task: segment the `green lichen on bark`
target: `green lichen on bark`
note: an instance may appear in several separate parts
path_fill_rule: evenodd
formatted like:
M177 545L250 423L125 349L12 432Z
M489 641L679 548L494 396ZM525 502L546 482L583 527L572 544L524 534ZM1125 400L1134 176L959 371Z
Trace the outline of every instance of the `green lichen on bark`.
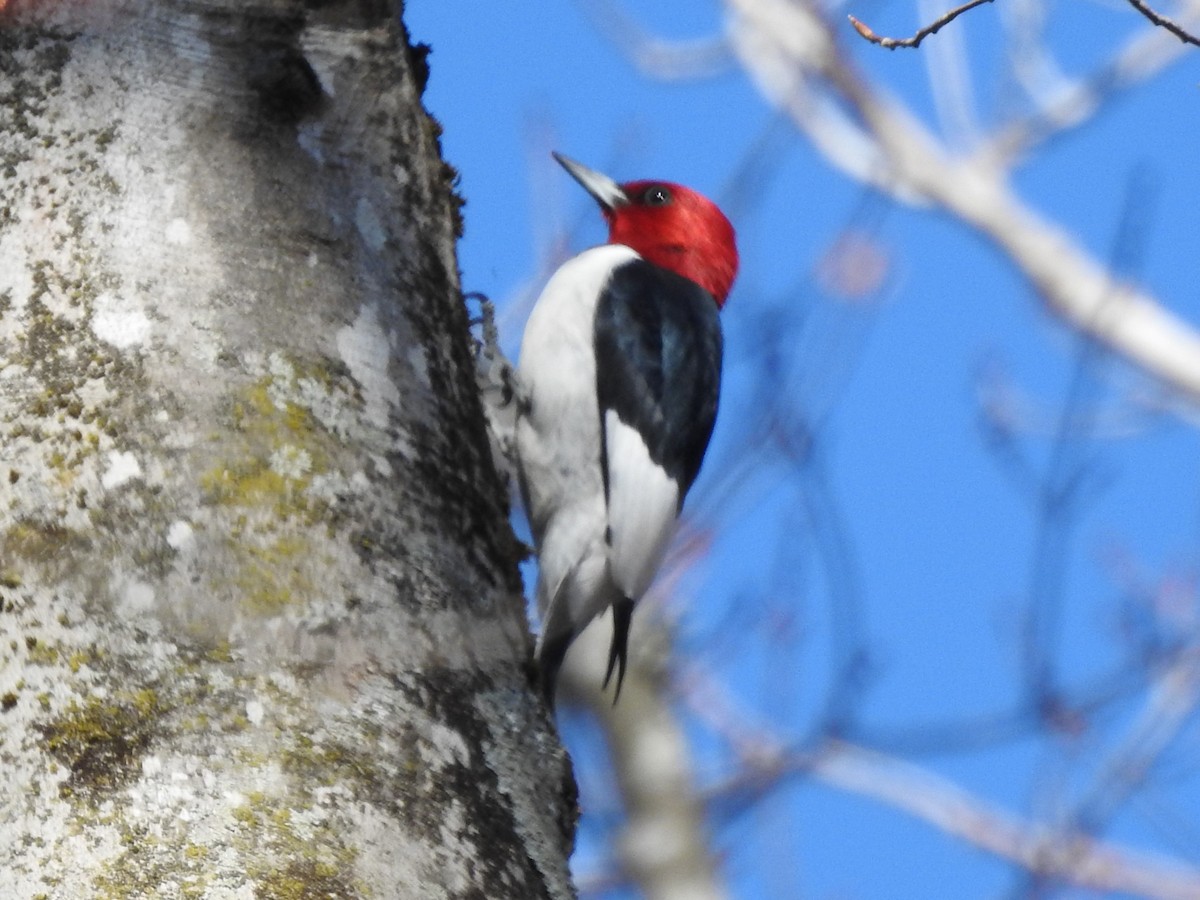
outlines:
M525 691L520 659L526 637L502 491L490 467L452 254L457 212L450 170L436 158L438 128L416 105L388 5L243 5L205 4L181 18L170 3L128 29L117 22L83 38L49 35L50 51L0 32L0 92L21 83L25 98L0 97L0 238L15 250L0 290L0 432L0 606L8 639L0 648L0 720L23 740L0 742L17 810L13 833L47 835L44 845L0 847L0 868L58 895L91 896L365 897L389 892L399 876L439 897L539 896L539 864L524 859L510 780L488 772L503 740L472 705L483 692L514 695L521 731L541 733L543 711ZM51 97L52 82L70 47L65 96ZM356 32L337 20L346 14L378 17ZM195 65L195 80L160 77Z
M0 511L19 523L38 523L35 527L71 530L87 526L89 513L104 505L95 488L103 452L129 444L137 403L131 410L128 398L154 399L136 355L118 354L95 335L90 325L103 292L120 290L121 280L96 258L93 230L105 211L90 200L107 174L104 156L117 127L72 127L53 114L52 99L60 89L74 35L7 28L0 36L0 236L17 227L19 219L10 203L21 202L27 236L7 258L5 276L29 288L18 295L11 284L4 289L0 312L0 364L20 374L6 380L0 399L0 444L5 447L8 502ZM47 505L37 485L55 483L67 502Z
M71 774L59 787L62 798L81 795L95 801L127 783L138 774L138 762L154 737L166 710L157 691L146 688L133 691L120 691L109 697L90 696L82 701L72 700L65 710L43 722L39 727L46 752L66 766Z
M231 448L201 476L201 484L210 502L226 507L271 508L281 519L296 518L306 522L327 521L332 511L324 494L313 483L336 483L343 475L331 471L332 461L342 455L343 443L363 400L341 364L327 358L306 363L276 351L266 360L266 373L253 376L253 381L233 394L224 413L231 432L222 436L222 443Z
M202 900L208 896L214 881L210 848L186 841L167 857L158 853L163 843L144 825L121 826L120 838L123 851L92 882L94 900L124 900L131 897L160 897L169 884L182 900Z
M255 896L264 900L315 900L320 897L335 900L360 900L370 895L354 874L355 851L346 845L332 829L313 828L298 823L299 814L287 805L258 792L248 795L245 802L233 811L233 817L244 827L234 842L252 860L246 872L253 879Z
M325 542L344 521L341 499L355 493L348 476L333 464L344 456L340 445L355 426L355 417L363 405L357 387L340 366L330 359L304 363L277 351L265 361L266 371L235 392L225 408L230 430L222 439L220 455L200 477L200 487L224 535L230 563L212 575L214 587L240 596L243 611L256 616L275 615L291 607L300 607L322 591L313 565L332 552ZM314 534L311 528L323 524L325 529Z

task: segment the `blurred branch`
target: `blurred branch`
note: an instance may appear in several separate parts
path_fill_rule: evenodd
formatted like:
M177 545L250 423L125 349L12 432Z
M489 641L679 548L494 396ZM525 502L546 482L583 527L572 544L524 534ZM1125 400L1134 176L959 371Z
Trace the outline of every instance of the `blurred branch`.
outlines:
M1171 860L1100 841L1080 833L1050 834L1043 826L1017 818L928 770L888 756L834 740L805 766L816 778L857 794L870 797L911 814L946 832L1041 875L1091 889L1120 892L1166 900L1183 900L1200 896L1200 870L1180 865Z
M1008 88L1009 82L1037 107L1042 106L1047 98L1061 94L1075 79L1064 71L1048 41L1047 22L1050 10L1038 0L1008 0L998 9L1004 37L1003 43L1005 67L1001 75L1003 85Z
M613 0L579 0L581 7L589 14L596 26L618 48L623 51L633 65L648 76L662 80L691 80L720 74L731 67L733 60L727 41L723 37L705 38L683 41L668 41L649 34Z
M879 36L864 23L853 15L847 15L851 24L861 37L886 49L907 48L916 48L927 37L935 33L962 14L975 7L992 2L992 0L969 0L969 2L951 10L928 25L920 29L912 37L901 39Z
M990 141L984 156L993 160L995 165L1006 165L1029 151L1037 144L1085 123L1114 95L1154 76L1188 52L1187 46L1178 42L1162 29L1148 27L1131 39L1107 62L1089 75L1065 89L1054 90L1052 97L1040 101L1035 113L1004 125ZM1196 21L1198 17L1196 3L1192 1L1186 21Z
M645 837L655 828L704 861L698 896L720 891L708 838L697 823L705 799L743 808L790 777L808 774L845 790L876 799L1024 868L1036 879L1161 898L1200 897L1200 870L1096 838L1094 824L1137 789L1197 700L1180 700L1177 643L1140 716L1073 808L1051 824L1014 814L918 765L867 747L935 752L974 749L1025 736L1095 738L1101 713L1146 690L1153 673L1144 656L1124 664L1087 687L1058 691L1050 665L1031 666L1050 687L1020 698L1014 709L936 728L868 729L856 718L866 641L856 604L834 623L834 691L816 734L776 733L694 661L680 679L689 727L698 722L719 739L738 774L699 796L683 740L683 727L661 676L634 665L618 709L596 691L595 676L580 688L605 731L630 822L619 853L626 870L647 892L654 879L667 891L678 854L667 863L652 858L664 841ZM705 46L736 54L765 97L835 166L884 195L940 209L995 244L1049 306L1081 334L1084 355L1111 349L1155 375L1180 405L1200 399L1200 334L1125 281L1120 267L1092 257L1076 239L1021 201L1007 179L1015 157L1038 141L1084 122L1117 90L1149 77L1185 51L1164 32L1145 26L1104 68L1083 82L1058 81L1033 97L1038 113L1007 129L974 156L959 156L904 105L856 70L816 0L723 0L730 14L726 39ZM689 516L708 521L730 505L712 500L735 493L768 446L815 483L803 487L817 539L808 550L834 569L846 550L821 530L839 522L812 447L822 419L793 391L780 391L791 369L771 370L773 395L786 394L793 405L784 422L767 414L748 431L752 453L734 454L729 476L692 502ZM689 78L687 63L662 62L686 46L652 39L611 0L581 0L639 69L657 79ZM1045 502L1051 508L1074 506L1084 460L1051 460L1056 477L1044 479ZM864 38L885 47L915 46L957 16L989 0L971 0L905 40L880 37L854 16L850 21ZM1053 429L1061 444L1096 417L1091 404L1068 403ZM1056 614L1047 619L1037 661L1055 651ZM753 152L737 183L756 181L767 164ZM1061 572L1062 553L1053 547L1040 567ZM593 673L602 666L606 643L598 641ZM757 364L768 372L766 341ZM793 343L786 348L792 357L807 358ZM774 147L773 124L761 144ZM831 731L861 744L829 740ZM739 202L757 192L733 190ZM1057 589L1036 584L1030 594Z
M943 34L939 40L930 44L920 56L926 70L926 79L937 117L938 129L948 144L958 149L975 146L979 141L981 129L974 88L976 62L966 48L966 29L951 29ZM918 9L923 20L933 16L943 0L918 0Z
M1171 19L1160 14L1141 0L1128 0L1131 6L1153 23L1174 35L1182 41L1189 44L1200 47L1200 40Z
M1010 709L896 726L858 727L854 733L855 740L873 748L885 748L894 753L947 755L972 752L1039 735L1049 725L1058 730L1078 730L1078 723L1091 721L1104 710L1133 695L1145 686L1144 660L1139 659L1096 678L1084 687L1073 687L1069 699L1060 696L1054 711L1032 707L1025 696L1019 704Z
M1091 435L1076 428L1077 421L1091 417L1109 360L1104 348L1084 333L1077 336L1075 358L1045 472L1037 491L1037 511L1030 583L1027 599L1027 630L1024 645L1026 690L1037 707L1052 716L1061 707L1058 666L1070 547L1074 531L1096 466L1083 449ZM1156 191L1144 172L1135 169L1125 184L1123 207L1109 256L1109 270L1119 277L1134 278L1141 268ZM1107 309L1104 299L1096 311L1099 318Z
M815 542L814 548L827 584L831 635L830 656L831 674L827 699L818 726L825 733L844 734L856 721L858 703L867 685L870 665L863 611L862 591L853 542L825 468L823 448L815 443L815 433L809 433L807 447L796 445L785 423L775 438L783 443L800 488L799 509L809 522L808 534Z
M800 8L788 12L786 26L796 30L781 35L770 30L780 23L757 22L752 15L737 16L740 8L757 6L753 0L724 0L732 13L729 26L731 44L747 74L755 80L761 93L803 133L830 165L856 180L912 205L926 205L926 200L889 177L887 163L876 140L823 85L820 72L810 61L826 54L832 45L826 22Z
M1062 813L1053 827L1058 835L1057 840L1044 841L1040 852L1045 858L1058 857L1059 867L1070 867L1082 858L1117 809L1142 786L1164 751L1178 735L1200 702L1200 648L1193 645L1182 651L1155 684L1140 713L1122 740L1099 768L1092 785L1074 806L1075 811ZM1039 885L1057 877L1057 872L1043 864L1044 858L1039 858L1037 865L1029 866L1030 885Z
M836 788L871 799L912 816L975 847L1015 863L1036 876L1104 892L1116 892L1163 900L1190 900L1200 895L1200 870L1167 857L1139 851L1077 831L1059 832L1012 814L930 770L899 758L839 740L828 740L813 752L784 752L768 742L757 755L744 753L742 758L752 764L711 792L714 797L731 798L748 795L752 798L790 775L806 774Z
M828 24L814 7L779 0L725 0L735 15L735 30L753 34L756 53L741 53L743 65L760 79L775 79L781 71L803 70L820 79L849 109L878 149L884 170L875 179L925 198L974 229L1002 250L1049 306L1074 327L1094 337L1157 378L1196 399L1200 398L1200 334L1145 293L1117 281L1067 234L1016 200L1003 173L981 159L952 158L906 108L866 82L841 52ZM782 104L782 84L763 91ZM806 130L810 123L797 117L797 126Z
M1200 645L1193 645L1180 654L1155 683L1142 710L1123 739L1101 768L1095 785L1081 801L1076 819L1080 828L1091 830L1100 827L1118 805L1141 785L1162 754L1183 728L1200 704Z
M576 641L563 669L564 689L573 700L583 703L597 719L604 733L626 816L619 852L624 869L647 900L687 897L691 900L721 900L727 895L716 872L715 857L705 832L701 801L693 779L688 740L670 705L667 691L634 648L618 705L613 705L612 694L603 692L596 673L604 671L611 631L610 617L605 616L593 623Z

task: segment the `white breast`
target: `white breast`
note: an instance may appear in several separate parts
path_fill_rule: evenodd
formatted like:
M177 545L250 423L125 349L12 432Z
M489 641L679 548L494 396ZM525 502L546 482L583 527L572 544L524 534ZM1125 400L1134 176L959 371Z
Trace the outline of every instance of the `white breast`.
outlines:
M545 604L557 591L562 580L574 568L591 569L588 558L604 552L605 507L599 458L600 444L594 351L594 323L596 303L613 269L638 255L622 245L605 245L587 250L565 263L549 281L531 313L522 341L518 377L531 407L517 425L517 448L527 493L528 514L538 549L540 574L539 604ZM589 618L602 610L577 610Z

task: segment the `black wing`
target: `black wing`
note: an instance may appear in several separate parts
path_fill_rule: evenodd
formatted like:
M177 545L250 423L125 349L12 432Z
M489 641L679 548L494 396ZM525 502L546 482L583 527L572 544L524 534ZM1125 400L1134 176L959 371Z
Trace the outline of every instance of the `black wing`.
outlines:
M623 423L636 429L645 441L651 460L680 485L679 504L696 478L715 423L721 374L722 336L717 304L710 294L694 282L645 260L636 259L615 269L596 309L595 340L598 397L602 435L606 411L614 410ZM602 448L601 458L607 490L607 454Z

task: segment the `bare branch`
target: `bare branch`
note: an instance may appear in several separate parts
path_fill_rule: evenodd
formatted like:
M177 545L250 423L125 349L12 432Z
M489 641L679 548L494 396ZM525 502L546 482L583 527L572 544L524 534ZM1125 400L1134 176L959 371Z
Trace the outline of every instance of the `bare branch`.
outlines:
M926 74L928 88L936 112L939 131L950 146L957 148L969 148L978 145L984 129L975 89L977 63L966 47L966 28L947 30L920 55ZM921 20L925 21L937 14L945 0L916 0Z
M1171 19L1160 14L1141 0L1127 0L1133 7L1155 25L1165 29L1185 43L1200 47L1200 39L1190 33Z
M1082 799L1075 819L1081 827L1094 829L1109 817L1120 802L1142 785L1158 759L1184 728L1200 703L1200 647L1192 646L1181 653L1179 657L1156 681L1143 707L1125 737L1106 760L1094 786Z
M916 48L927 37L935 33L962 14L975 7L992 2L992 0L968 0L970 1L951 10L933 22L917 31L913 36L903 39L892 38L878 35L864 23L853 15L848 15L848 19L859 35L868 41L887 49L906 48ZM1136 5L1139 0L1129 0Z
M735 798L748 794L751 799L788 776L807 775L826 784L899 810L971 845L1016 864L1030 872L1081 887L1167 900L1195 898L1200 890L1200 870L1172 858L1146 852L1076 830L1057 830L1037 821L1016 815L928 769L890 754L840 740L828 740L812 751L783 750L768 737L756 752L742 752L743 768L732 778L711 788L710 797ZM709 716L705 719L725 737L740 740L743 722L731 719L722 725ZM735 735L723 733L732 726Z
M599 30L611 39L614 46L624 53L632 64L649 77L664 81L695 80L720 74L731 67L733 60L726 40L721 36L691 40L672 41L650 34L633 18L611 0L581 0L580 6L593 20Z
M1012 191L1004 172L993 169L986 160L953 158L907 109L866 82L841 54L822 16L808 4L793 4L772 0L725 0L737 19L736 26L759 34L755 56L741 55L747 69L768 78L783 69L781 58L790 60L793 68L804 67L842 102L879 150L885 178L936 205L982 235L1007 255L1051 308L1073 326L1103 342L1148 373L1195 399L1200 397L1200 332L1157 302L1155 298L1119 281L1065 232L1027 207Z
M636 883L647 900L687 897L697 900L724 900L728 895L717 871L716 860L705 826L687 738L655 673L635 650L618 707L600 686L596 674L603 669L612 631L607 615L594 623L578 637L562 671L563 687L595 715L605 735L626 818L616 855L624 874Z
M1080 833L1057 834L1007 813L928 770L876 752L838 742L831 742L825 751L811 760L810 772L819 779L902 810L968 842L1034 871L1084 887L1175 900L1196 896L1200 888L1200 872L1175 861L1118 846Z
M1188 52L1187 46L1176 41L1163 29L1149 27L1136 34L1105 63L1066 89L1057 89L1049 96L1038 99L1037 108L1033 113L1002 125L980 154L998 167L1007 166L1049 139L1086 124L1109 101L1124 92L1153 78ZM1195 3L1190 3L1184 24L1200 21Z

